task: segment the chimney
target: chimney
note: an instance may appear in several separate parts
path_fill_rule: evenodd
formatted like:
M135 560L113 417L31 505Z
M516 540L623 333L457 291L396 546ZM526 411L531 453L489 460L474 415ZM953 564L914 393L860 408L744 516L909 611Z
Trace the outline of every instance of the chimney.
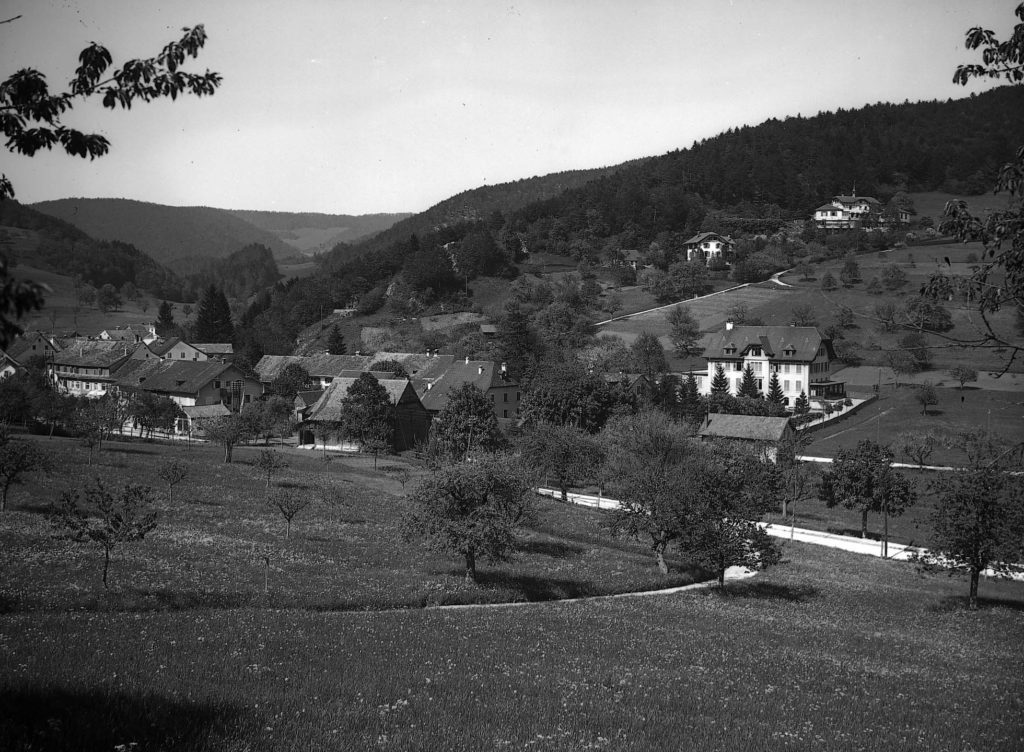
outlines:
M470 361L470 360L469 356L466 356L465 359L465 364L468 365Z
M507 378L507 362L502 362L500 366L500 372L502 380Z
M726 331L730 331L733 330L734 325L732 321L726 321L725 324Z
M484 371L484 367L481 365L482 366L478 366L478 375L482 375Z

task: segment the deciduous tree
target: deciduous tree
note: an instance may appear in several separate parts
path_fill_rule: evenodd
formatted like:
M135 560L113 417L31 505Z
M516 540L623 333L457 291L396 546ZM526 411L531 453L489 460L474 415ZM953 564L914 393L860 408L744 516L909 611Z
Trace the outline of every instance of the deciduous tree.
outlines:
M527 475L512 456L498 453L443 466L434 474L423 479L410 494L412 509L403 522L403 535L406 540L425 539L432 549L460 556L464 561L466 582L476 582L478 560L497 562L508 560L516 547L520 527L533 518L530 483Z
M48 470L50 465L47 453L34 441L10 439L5 429L0 431L0 513L6 511L9 491L11 486L21 483L25 474Z
M680 357L692 357L700 354L704 350L701 346L701 333L698 321L686 306L678 305L670 309L666 318L670 328L669 336L673 346L675 354Z
M978 377L978 371L968 366L956 366L948 371L948 374L958 382L960 390L963 391L966 383L976 381Z
M593 437L573 427L543 423L530 427L520 439L519 446L525 464L536 472L541 479L553 479L560 491L562 501L568 503L567 493L569 488L580 483L593 473L600 459L600 451Z
M112 551L122 543L141 540L156 527L156 514L148 511L152 495L151 489L143 485L126 484L119 492L109 491L97 477L91 484L87 484L83 490L71 489L62 493L60 501L50 512L51 522L71 540L78 542L93 542L101 546L104 552L104 564L102 578L104 588L108 588L108 575Z
M158 470L158 477L167 485L168 501L169 505L172 501L173 487L185 480L189 472L189 464L179 459L170 458L161 463Z
M499 428L493 405L482 391L470 383L466 383L451 392L448 401L432 423L431 430L443 453L456 460L462 460L475 451L494 452L504 446L504 438Z

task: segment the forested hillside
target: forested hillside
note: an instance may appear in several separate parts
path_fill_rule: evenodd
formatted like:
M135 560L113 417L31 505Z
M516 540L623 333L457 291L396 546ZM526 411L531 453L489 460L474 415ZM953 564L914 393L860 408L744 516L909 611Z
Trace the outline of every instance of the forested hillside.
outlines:
M740 238L773 233L791 220L802 221L833 195L852 192L900 202L908 191L941 190L965 194L987 191L999 166L1012 156L1024 117L1024 89L1009 86L957 101L873 105L862 109L778 120L732 130L688 148L613 168L550 176L464 192L355 246L340 246L325 258L321 275L284 285L260 297L244 318L242 332L255 352L286 352L299 329L313 321L321 310L355 304L364 312L373 312L392 299L407 314L446 301L447 308L467 304L458 299L474 275L517 275L515 265L544 252L568 255L587 264L615 260L623 249L638 249L663 272L676 262L684 239L701 229L728 232ZM770 265L753 243L741 246L740 267L757 277ZM795 247L779 248L776 255L793 256ZM744 256L757 250L752 262Z
M0 228L7 227L30 231L34 238L34 243L22 245L21 249L3 248L11 263L23 263L70 277L77 277L96 288L109 284L119 289L129 282L137 288L147 290L157 297L178 300L192 300L187 291L187 286L179 276L130 244L117 241L99 241L92 238L76 226L23 205L13 200L0 201Z
M295 255L295 251L273 234L257 227L225 210L205 207L174 207L123 199L87 199L75 198L41 202L31 206L35 209L73 224L91 237L102 240L117 240L131 244L158 261L183 274L193 273L201 269L207 260L223 258L248 245L256 243L267 246L278 259Z
M614 173L625 165L555 173L491 186L484 186L463 192L441 202L421 213L414 215L394 224L391 228L363 242L356 244L342 244L334 248L325 261L330 269L362 254L376 252L406 241L413 234L437 232L443 228L456 225L469 226L478 221L493 219L495 214L502 215L526 205L558 195L567 190L584 185L596 178Z

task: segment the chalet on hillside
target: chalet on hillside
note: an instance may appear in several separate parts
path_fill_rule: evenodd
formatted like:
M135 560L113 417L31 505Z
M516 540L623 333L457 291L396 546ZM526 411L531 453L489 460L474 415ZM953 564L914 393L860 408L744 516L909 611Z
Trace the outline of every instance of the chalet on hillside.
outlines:
M413 448L428 437L431 417L407 378L383 378L377 380L387 392L393 406L392 449L397 452ZM357 380L358 376L336 377L309 410L305 421L300 428L300 437L314 430L318 424L334 425L340 422L342 413L342 402L347 396L349 387Z
M726 262L732 254L734 246L734 242L731 237L712 232L702 232L685 241L685 247L687 255L687 261L702 261L709 266L715 260Z
M814 327L776 326L735 326L728 322L723 330L709 337L703 355L707 362L706 377L698 384L702 394L709 394L717 366L721 367L729 383L729 393L734 395L738 393L744 370L749 364L762 395L767 392L771 373L776 373L787 405L791 407L802 392L814 399L837 399L845 396L845 383L831 379L831 365L835 357L831 342Z
M893 215L891 210L883 217L883 206L876 198L868 196L857 196L855 193L851 195L838 195L833 197L830 202L816 208L813 217L816 226L821 229L835 231L884 226L887 220L904 224L910 222L910 213L902 208L896 209Z
M99 339L109 341L126 342L134 344L142 343L149 344L158 340L154 325L132 325L104 330L99 334Z

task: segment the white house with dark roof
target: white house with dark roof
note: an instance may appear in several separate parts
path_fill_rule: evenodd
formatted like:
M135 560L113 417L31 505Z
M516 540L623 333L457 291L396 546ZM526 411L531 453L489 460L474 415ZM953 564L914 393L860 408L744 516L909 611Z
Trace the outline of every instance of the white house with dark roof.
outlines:
M854 195L835 195L829 203L820 206L815 210L813 220L820 229L833 230L853 229L881 224L882 206L877 199L867 196L858 196ZM900 211L900 222L909 221L909 214L904 211Z
M219 360L193 361L158 360L131 360L118 370L114 379L117 389L125 391L146 391L168 398L183 407L223 404L233 412L239 412L246 404L259 399L263 392L263 386L257 381L247 376L233 364Z
M63 350L52 352L47 363L47 376L59 392L76 396L99 397L106 393L115 380L115 374L120 367L130 360L136 349L146 345L106 340L78 340L67 345Z
M688 261L702 261L706 264L710 264L716 259L724 261L731 255L734 246L734 242L731 237L712 232L702 232L685 241L685 247Z
M845 396L845 382L834 381L831 376L832 362L835 358L831 340L822 336L816 327L774 326L735 326L728 322L723 330L709 337L703 356L707 362L707 376L699 381L699 388L702 394L709 394L717 368L721 367L729 383L729 394L737 395L744 370L749 364L762 394L767 394L771 372L776 373L787 405L792 407L802 392L810 398L825 399L839 399Z

